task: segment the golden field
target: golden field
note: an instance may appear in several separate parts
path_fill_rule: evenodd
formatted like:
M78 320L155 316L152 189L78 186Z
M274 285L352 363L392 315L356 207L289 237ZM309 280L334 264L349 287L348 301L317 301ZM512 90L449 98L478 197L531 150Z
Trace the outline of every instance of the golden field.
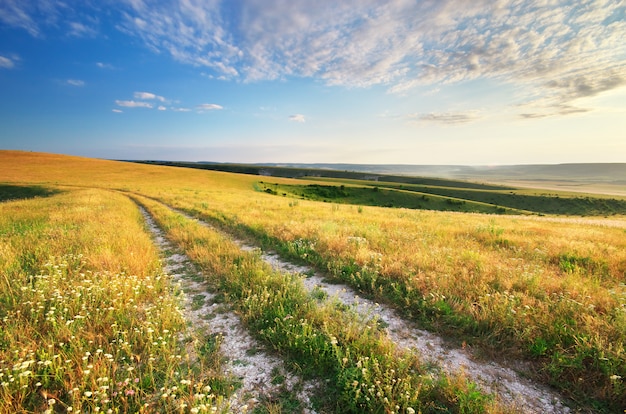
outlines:
M259 177L180 168L143 165L39 153L0 151L0 184L39 186L59 192L46 197L0 203L2 294L0 314L6 324L0 343L5 376L18 364L31 374L11 373L30 387L39 382L26 379L52 375L54 388L88 394L98 381L85 378L84 371L102 370L97 378L109 378L156 352L142 337L148 320L171 332L185 330L175 313L174 289L159 277L158 256L131 196L153 211L154 217L167 216L151 203L163 203L295 260L306 262L380 302L387 303L420 326L473 348L486 358L519 359L530 363L533 378L554 386L588 406L610 411L626 406L626 218L620 217L586 219L456 213L331 204L276 196L257 191ZM213 285L230 293L253 328L256 312L262 312L254 286L222 286L218 276L233 275L231 266L238 256L236 251L208 260L199 252L207 242L193 244L200 230L172 230L167 233L214 278ZM422 385L429 390L422 395L412 392L421 385L406 379L410 399L391 394L405 410L424 397L423 412L443 406L453 412L504 410L489 402L461 405L458 395L471 393L453 377L446 385ZM87 315L80 309L115 309L125 301L109 301L110 297L136 294L115 280L120 277L145 287L147 277L153 289L137 288L142 305L94 319L86 330L72 331L76 315ZM332 326L318 334L332 339L318 346L335 357L347 351L333 348L332 338L343 337L357 351L346 364L365 360L367 346L378 343L377 355L392 355L393 344L383 345L375 335L359 345L354 335ZM132 347L125 360L107 359L82 367L82 355L119 352L120 344L110 342L119 332L110 326L126 323L126 333L138 331L137 336L125 341ZM3 409L43 408L49 399L28 387L26 392L11 391ZM129 381L146 378L134 391L167 387L172 367L164 361L158 375L141 364L142 376L127 375ZM57 293L86 288L97 280L103 283L89 305L76 298L67 306ZM206 375L217 376L218 367L209 367L188 381L205 388ZM310 317L313 330L323 326L324 312L310 309L300 315ZM261 278L256 283L266 291L280 282ZM224 396L206 394L205 406L216 405ZM76 409L97 406L86 397L77 401ZM322 369L343 374L347 368L329 363ZM127 398L134 408L153 400L144 390L145 402ZM312 306L295 291L293 303ZM405 378L417 363L407 357ZM277 344L278 352L297 353L286 345ZM275 183L294 183L302 180L271 178ZM68 309L63 319L55 319L62 305ZM41 342L53 345L47 353L39 350ZM172 340L170 355L182 355ZM155 298L173 308L159 310ZM80 346L70 347L72 335L79 339ZM49 269L48 276L33 278L44 269ZM43 360L40 372L30 368ZM41 331L48 332L49 338L39 338ZM226 244L215 241L214 250ZM73 276L59 277L57 270ZM61 360L74 362L62 367ZM160 226L168 229L165 217Z

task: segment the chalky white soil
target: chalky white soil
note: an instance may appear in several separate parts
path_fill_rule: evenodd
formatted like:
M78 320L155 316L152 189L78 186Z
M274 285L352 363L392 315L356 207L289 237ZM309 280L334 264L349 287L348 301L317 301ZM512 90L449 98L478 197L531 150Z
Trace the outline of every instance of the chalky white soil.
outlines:
M278 271L314 275L307 277L303 276L303 282L309 290L316 288L325 291L330 298L335 297L345 304L351 306L361 315L367 318L377 317L386 327L389 336L399 347L416 350L421 356L423 361L438 367L448 373L464 372L466 376L478 384L483 390L497 395L501 400L524 413L568 413L572 411L565 405L562 397L546 387L522 377L514 370L492 361L478 361L474 359L470 350L466 348L450 348L442 338L430 332L419 329L398 315L394 310L360 297L347 285L326 283L322 275L305 266L298 266L282 260L276 253L262 253L262 258Z
M543 385L530 380L519 374L517 370L523 367L520 363L514 369L497 362L476 359L469 348L455 348L446 343L444 339L432 333L418 328L411 322L404 319L393 309L358 296L355 291L345 285L327 283L323 275L309 267L297 265L284 260L272 252L261 252L258 248L231 238L242 250L259 252L263 260L270 264L277 271L301 274L306 288L310 290L316 288L325 291L329 298L335 298L349 306L365 318L378 318L386 327L388 335L399 347L417 351L425 362L435 367L432 375L437 375L437 368L451 374L462 372L479 386L483 391L495 394L500 400L524 413L550 414L567 413L573 412L566 404L565 399L556 392ZM182 211L174 210L188 218L194 219ZM209 226L206 222L197 221L201 224Z
M303 381L286 370L281 359L264 351L263 346L249 335L238 316L225 305L214 302L216 298L186 255L172 253L175 249L145 210L141 208L145 221L164 257L164 271L181 287L184 294L184 316L197 336L220 335L220 353L225 360L224 367L225 373L239 379L242 385L229 400L229 412L242 412L251 411L261 400L275 398L283 389L298 390L297 395L305 409L304 413L312 413L310 395L315 387L313 383ZM279 384L272 384L273 379L278 375L282 376L285 380Z

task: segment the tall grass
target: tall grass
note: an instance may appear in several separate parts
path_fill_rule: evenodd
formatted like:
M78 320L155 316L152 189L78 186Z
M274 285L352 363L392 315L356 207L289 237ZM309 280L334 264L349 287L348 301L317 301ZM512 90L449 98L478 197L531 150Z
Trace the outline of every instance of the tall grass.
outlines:
M322 378L326 395L324 402L326 408L338 412L437 412L442 410L456 412L505 412L491 397L478 392L475 386L460 376L450 377L442 374L439 380L421 364L416 356L399 350L373 320L365 325L360 317L335 303L321 304L305 290L299 277L275 272L257 254L245 252L217 232L188 219L152 200L135 196L151 213L170 239L182 248L195 263L202 267L214 288L222 292L240 312L243 320L251 330L292 361L292 365L304 374Z
M625 405L626 352L626 290L624 286L626 267L626 241L623 228L540 221L532 218L497 218L475 214L453 214L370 208L361 209L301 201L295 206L286 200L271 200L264 194L245 199L238 194L204 197L161 195L164 201L281 251L287 256L313 264L379 300L393 303L408 316L419 321L428 328L481 348L488 353L538 362L537 376L576 397L599 400L613 408Z
M499 217L477 214L446 213L338 205L300 200L296 202L255 191L256 177L206 171L140 165L46 155L8 154L0 151L0 181L34 184L55 183L76 186L113 188L154 198L224 227L299 260L309 262L381 301L387 301L427 328L472 345L488 355L524 359L536 363L535 376L578 398L596 400L613 410L626 406L626 353L623 348L626 341L626 223L620 227L584 222L556 222L524 217ZM27 266L33 259L18 246L13 254ZM106 265L106 249L99 259L89 259ZM298 181L276 178L276 182L293 183ZM615 217L612 223L625 223L624 218ZM59 231L60 240L70 235ZM109 260L114 261L117 255L110 253Z
M172 412L220 408L224 397L213 394L210 387L211 381L219 376L219 366L210 366L190 359L178 336L191 337L185 327L176 293L167 276L161 273L158 253L143 226L136 206L124 196L98 190L69 191L49 198L0 204L0 321L0 412Z

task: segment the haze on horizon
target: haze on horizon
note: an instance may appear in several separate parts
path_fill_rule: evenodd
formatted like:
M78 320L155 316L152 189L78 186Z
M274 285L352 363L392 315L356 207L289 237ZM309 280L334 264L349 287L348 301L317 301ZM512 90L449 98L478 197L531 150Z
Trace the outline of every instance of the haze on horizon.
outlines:
M600 162L626 162L626 3L622 0L472 0L397 0L295 1L271 0L106 0L102 1L2 0L0 10L0 149L14 149L119 159L150 159L255 163L260 162L485 165Z

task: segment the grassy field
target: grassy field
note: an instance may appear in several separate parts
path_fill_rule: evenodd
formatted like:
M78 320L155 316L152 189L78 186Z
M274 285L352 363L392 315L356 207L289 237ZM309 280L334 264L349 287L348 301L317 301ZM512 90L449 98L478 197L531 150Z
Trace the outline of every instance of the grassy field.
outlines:
M147 320L174 335L186 328L175 311L175 290L159 272L157 256L130 195L147 207L174 241L204 269L212 284L240 311L249 328L297 365L313 366L313 374L331 381L340 392L335 399L355 412L407 410L466 412L507 411L460 377L426 380L417 356L399 355L376 328L365 334L345 312L316 304L291 277L270 272L253 256L243 254L234 247L166 210L162 202L293 259L309 263L381 302L388 303L421 326L471 347L486 358L521 359L535 367L528 375L560 389L586 407L613 413L626 407L626 219L618 214L609 221L551 220L547 217L433 211L344 204L281 196L286 189L304 185L301 180L273 177L270 186L249 175L94 160L47 154L0 151L0 182L7 193L20 186L23 199L0 203L2 291L0 315L7 324L0 337L3 382L11 375L14 380L0 390L7 411L46 409L50 399L84 410L92 409L99 377L114 383L139 381L130 400L108 398L110 406L127 403L137 407L147 404L155 411L169 403L154 398L163 387L190 390L219 380L219 367L205 366L200 370L172 365L168 356L185 355L174 340L166 341L167 352L158 353L160 366L154 372L146 360L157 354L145 337ZM47 297L98 282L99 299L62 295L73 303L55 305ZM72 331L76 315L97 314L113 318L77 318L87 329ZM120 358L102 358L85 369L82 358L106 353ZM227 395L206 394L204 404L217 406ZM57 362L74 361L54 376L48 368ZM364 377L364 361L376 361L374 376ZM114 283L121 277L141 281L126 287ZM111 298L134 296L135 304ZM365 399L372 386L379 399ZM384 382L402 378L402 388ZM154 307L155 297L163 297L163 307ZM402 193L417 192L403 183ZM123 344L113 341L126 331ZM124 305L124 311L102 311ZM464 192L501 190L459 189ZM333 191L348 191L349 183Z
M322 181L318 178L321 183L300 185L271 183L263 181L259 183L264 191L270 194L313 200L349 204L445 211L472 212L492 214L551 214L585 216L626 215L626 198L593 194L584 194L560 191L555 192L533 189L482 189L453 186L441 186L410 184L401 184L380 181L375 183L359 180L346 180L332 179Z
M180 313L176 290L161 272L158 253L144 228L137 207L123 195L95 189L53 191L54 196L1 203L0 209L0 316L3 325L0 334L0 413L34 412L177 412L183 407L218 407L225 397L211 393L211 385L220 380L219 367L208 354L192 365L184 345L177 337L190 337Z
M271 194L321 201L349 204L447 211L472 212L499 214L548 214L601 216L626 214L626 188L616 183L624 176L623 165L608 165L604 168L598 165L523 166L501 167L504 174L522 177L527 174L535 177L534 181L526 179L517 182L520 186L513 186L502 177L476 177L475 181L351 171L269 166L172 162L148 162L152 164L230 172L264 176L260 183L263 190ZM270 177L300 178L308 184L280 184ZM550 181L557 170L564 180L560 181ZM616 176L598 176L599 171ZM591 176L586 178L580 171L587 171ZM489 183L479 182L479 180L490 179Z

